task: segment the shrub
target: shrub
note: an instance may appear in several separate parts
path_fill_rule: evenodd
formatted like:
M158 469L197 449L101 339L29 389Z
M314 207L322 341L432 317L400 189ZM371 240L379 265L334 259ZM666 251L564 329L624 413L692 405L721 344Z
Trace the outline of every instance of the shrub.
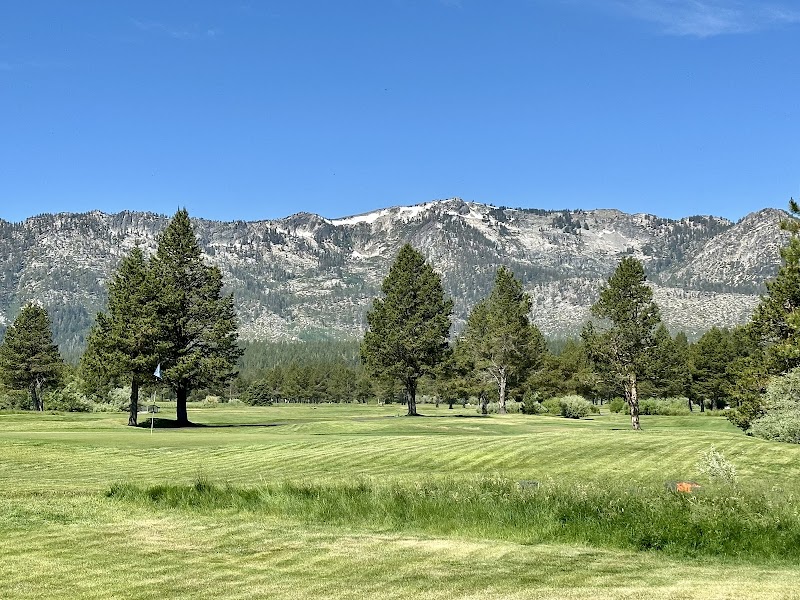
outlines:
M26 391L0 388L0 409L9 410L21 410L30 409L31 405L31 401L29 395Z
M674 416L686 415L690 414L687 400L675 398L663 399L649 398L644 400L640 401L639 408L641 415L651 415Z
M624 399L618 397L614 397L611 401L609 405L609 410L613 413L621 413L625 411L627 404Z
M518 414L522 412L522 403L513 400L506 402L506 410L508 414ZM487 405L487 414L498 414L499 410L499 402L488 402ZM478 413L481 413L481 409L479 405L476 409Z
M773 410L768 412L763 416L753 421L749 431L753 436L768 440L797 444L800 443L800 410L796 409L786 409L782 410Z
M51 410L67 412L92 412L93 408L93 403L87 399L85 395L80 392L78 382L72 379L66 386L45 394L44 399L44 405L46 409Z
M709 451L702 453L700 458L697 464L697 468L700 473L706 475L711 479L720 481L729 484L734 484L737 478L735 466L731 462L726 459L722 453L716 450L712 445Z
M531 400L525 400L522 406L522 412L525 414L534 415L543 414L548 412L547 408L542 403L535 399Z
M547 413L555 415L560 414L560 402L559 398L548 398L541 403Z
M573 396L569 396L559 399L559 410L562 417L577 419L583 418L590 414L593 408L597 409L592 403L579 396L575 395Z
M749 431L752 435L764 439L789 443L800 443L800 368L796 368L782 376L771 378L763 398L763 409L765 414L753 420Z
M689 415L688 400L684 399L676 398L658 399L660 398L647 398L639 401L639 409L640 415L650 415L673 416ZM622 403L621 411L626 415L630 413L630 408L628 404L620 399Z

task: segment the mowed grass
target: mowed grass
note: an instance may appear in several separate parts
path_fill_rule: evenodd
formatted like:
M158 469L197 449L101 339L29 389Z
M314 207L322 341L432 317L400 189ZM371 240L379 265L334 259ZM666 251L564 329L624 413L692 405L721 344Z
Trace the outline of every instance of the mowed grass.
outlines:
M796 561L770 556L684 558L661 552L640 552L573 540L568 543L539 540L470 523L461 529L451 522L437 528L416 518L336 517L335 505L326 513L312 510L242 509L235 504L203 508L106 496L117 485L145 492L155 486L191 487L199 480L233 490L311 489L309 498L348 486L368 490L461 489L477 481L537 481L559 486L593 486L608 483L628 489L662 489L666 480L701 479L695 465L701 453L713 445L738 467L741 489L772 490L785 511L797 494L800 448L747 438L720 417L643 417L644 432L627 431L627 417L607 414L583 421L517 415L480 417L471 409L422 406L423 418L405 418L400 406L283 405L263 408L190 408L190 419L203 426L189 429L127 428L122 414L60 415L0 414L0 598L324 598L718 598L749 597L798 598ZM358 502L371 502L369 493Z

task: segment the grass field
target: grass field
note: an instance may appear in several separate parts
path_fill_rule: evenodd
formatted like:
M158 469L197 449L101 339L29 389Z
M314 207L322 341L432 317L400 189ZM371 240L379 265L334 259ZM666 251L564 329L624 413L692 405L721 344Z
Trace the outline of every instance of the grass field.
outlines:
M201 428L127 428L125 414L0 414L0 598L599 598L800 598L794 537L786 538L787 556L687 556L661 551L639 551L576 539L560 543L514 527L513 514L495 527L491 511L472 519L476 498L459 499L458 494L490 482L534 481L581 490L609 484L629 490L662 489L665 481L691 479L706 483L696 470L698 457L713 445L737 466L741 489L771 490L788 522L798 518L794 500L799 497L800 448L748 438L719 416L642 417L644 432L629 432L627 417L604 414L589 420L573 421L555 417L515 415L480 417L471 409L422 406L423 418L406 418L400 406L297 405L250 408L222 406L218 408L190 408L190 416ZM147 501L156 486L191 492L199 481L238 493L262 490L252 506L243 507L225 496L215 506ZM385 502L418 490L449 519L455 512L436 503L442 493L471 518L469 526L431 522L414 513L395 515ZM109 494L120 486L130 486L131 497ZM351 487L359 496L333 493ZM506 498L506 512L515 506Z

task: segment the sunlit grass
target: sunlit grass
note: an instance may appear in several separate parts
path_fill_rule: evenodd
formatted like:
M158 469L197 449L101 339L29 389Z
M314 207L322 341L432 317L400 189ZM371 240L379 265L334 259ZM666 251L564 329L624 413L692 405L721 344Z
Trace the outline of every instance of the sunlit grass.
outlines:
M592 507L601 491L648 490L640 500L673 499L663 487L667 480L695 479L712 489L695 468L699 455L713 445L738 467L740 488L781 504L776 512L762 505L761 518L782 517L790 534L800 466L800 448L747 438L719 417L643 417L644 432L627 431L627 416L606 414L584 421L518 415L479 417L473 409L421 406L426 418L402 418L402 406L291 406L258 408L228 407L189 411L191 419L207 427L172 429L127 428L123 414L58 415L0 414L0 598L369 598L597 598L792 598L800 568L776 555L782 547L765 540L773 555L756 547L741 553L681 552L642 543L580 535L580 519L566 518L576 526L571 537L527 533L516 525L519 519L554 514L553 500L515 512L518 480L536 480L563 490L588 489ZM162 486L190 493L197 479L213 487L252 494L249 507L229 498L220 506L201 508L142 498L105 497L115 484L128 485L133 496ZM452 504L449 495L479 490L483 480L514 490L496 514L476 497ZM410 511L403 495L428 490ZM783 550L786 560L798 553L787 536Z

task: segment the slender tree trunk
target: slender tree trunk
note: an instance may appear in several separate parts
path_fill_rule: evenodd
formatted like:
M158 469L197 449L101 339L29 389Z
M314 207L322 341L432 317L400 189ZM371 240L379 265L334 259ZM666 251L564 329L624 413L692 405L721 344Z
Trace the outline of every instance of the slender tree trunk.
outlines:
M485 391L481 391L479 396L479 400L480 404L481 414L485 415L488 414L488 400L487 395Z
M416 390L417 384L416 380L410 380L406 382L406 395L408 410L407 416L418 416L416 408Z
M628 394L630 413L632 428L635 430L640 430L641 428L639 416L639 408L638 397L637 380L635 372L629 373L629 394Z
M32 409L35 411L39 411L40 409L39 401L36 389L36 384L32 383L30 386L29 391L31 397Z
M137 377L133 375L131 383L131 389L129 411L129 415L128 426L137 427L138 415L139 382Z
M499 371L499 375L498 379L499 383L499 403L498 414L507 414L506 405L506 396L507 378L507 374L505 368L501 368Z
M185 426L190 424L187 412L187 402L188 390L183 386L178 386L176 389L176 395L177 405L176 409L177 423L180 426Z
M688 398L688 407L690 411L690 413L693 412L693 404L691 398Z
M43 398L42 391L44 380L38 378L35 383L36 391L36 396L38 404L38 410L43 412L45 408L44 407L44 403Z
M699 404L700 406L700 412L703 413L705 412L705 401L701 396Z

